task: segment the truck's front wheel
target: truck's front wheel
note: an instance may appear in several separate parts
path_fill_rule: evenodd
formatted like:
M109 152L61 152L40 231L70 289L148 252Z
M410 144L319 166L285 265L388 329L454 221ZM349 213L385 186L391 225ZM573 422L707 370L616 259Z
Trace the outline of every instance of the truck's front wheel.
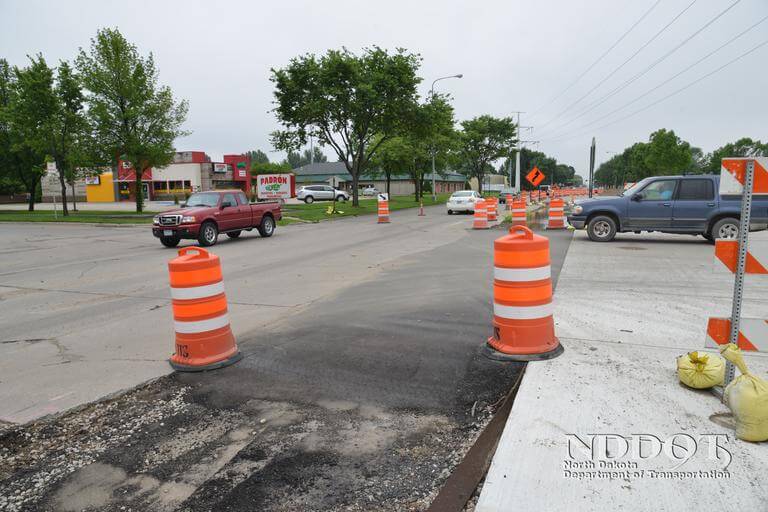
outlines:
M587 231L590 240L598 242L607 242L613 240L617 231L616 223L614 219L608 216L596 216L589 221Z
M275 223L274 219L270 216L264 216L261 223L257 229L262 237L269 237L273 235L275 228Z
M218 230L216 224L212 222L205 222L201 227L198 237L198 241L201 246L206 247L213 246L217 242L218 234Z
M172 237L162 236L160 240L163 246L170 248L176 247L179 243L181 238L177 237L171 236Z

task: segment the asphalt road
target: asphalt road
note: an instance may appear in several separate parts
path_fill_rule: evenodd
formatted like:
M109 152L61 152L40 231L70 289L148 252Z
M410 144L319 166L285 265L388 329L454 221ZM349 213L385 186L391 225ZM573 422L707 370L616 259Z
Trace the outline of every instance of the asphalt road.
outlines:
M503 230L472 231L470 216L448 217L441 208L431 208L421 219L412 211L394 212L391 225L379 226L369 217L284 229L272 240L245 239L213 249L223 258L229 299L242 305L232 321L244 359L232 367L203 374L173 374L114 399L14 433L13 442L0 439L0 446L14 446L14 464L23 464L27 471L0 475L0 485L9 495L42 477L44 482L26 503L43 510L269 510L422 510L469 446L521 369L520 364L491 361L481 355L481 347L491 331L492 242ZM145 258L98 254L98 261L121 271L120 283L134 283L130 275L162 281L164 269L138 270L162 265L170 253L142 240L136 251ZM115 315L113 300L126 305L134 317L149 311L144 300L123 290L119 298L101 295L103 306ZM549 232L555 279L571 239L570 231ZM75 227L82 240L121 239L139 232ZM13 305L18 280L36 271L0 274L6 303ZM82 270L75 262L46 268L45 280L56 280L60 268L70 276ZM44 337L56 327L36 325L30 318L25 325L45 332L24 335L19 326L13 336ZM163 287L156 285L150 290L130 290L159 303ZM76 456L67 451L63 470L55 446L77 446ZM155 313L154 323L169 323L167 301ZM99 358L68 362L92 368ZM163 363L167 350L155 350L153 362ZM72 381L92 381L90 373L81 371ZM88 281L86 286L108 288L108 283ZM6 345L34 348L40 344L25 342ZM73 295L47 290L28 293L55 294ZM14 397L3 397L2 406L13 403ZM110 328L108 340L121 331Z

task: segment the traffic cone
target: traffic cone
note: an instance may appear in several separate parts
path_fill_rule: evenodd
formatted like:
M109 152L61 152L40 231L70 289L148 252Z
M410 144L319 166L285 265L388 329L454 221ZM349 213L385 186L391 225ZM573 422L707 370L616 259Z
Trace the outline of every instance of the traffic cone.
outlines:
M242 356L237 347L229 322L227 302L224 290L221 267L219 257L197 246L178 250L178 256L168 263L176 338L175 345L175 354L168 360L175 370L192 372L210 370L230 365L240 360Z
M564 199L554 198L550 200L549 208L547 229L565 229L564 210Z
M485 200L481 200L475 203L474 210L473 229L489 229L487 214L487 208Z
M378 224L385 223L390 223L389 215L388 200L378 200Z
M485 352L488 357L499 360L530 361L549 359L561 354L563 349L555 335L552 307L552 292L549 241L546 237L536 235L526 226L512 226L509 234L494 240L494 275L493 290L494 300L493 335L487 341Z
M521 225L525 226L527 223L527 215L525 197L523 195L520 200L513 200L512 213L512 225Z
M489 222L497 222L498 202L498 198L488 198L486 200L487 218Z

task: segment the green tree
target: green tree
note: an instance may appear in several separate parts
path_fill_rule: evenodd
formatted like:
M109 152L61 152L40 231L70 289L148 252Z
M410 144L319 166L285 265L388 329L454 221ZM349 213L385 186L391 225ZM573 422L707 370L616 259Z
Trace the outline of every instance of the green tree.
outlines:
M273 133L272 140L275 148L287 151L296 150L305 145L310 136L315 137L321 146L330 146L352 177L353 205L358 206L358 184L360 175L366 170L371 159L384 142L398 134L411 118L417 99L416 87L421 80L416 74L420 63L420 57L398 49L393 55L378 47L365 49L360 57L346 50L330 50L321 57L309 54L292 59L286 68L272 70L271 80L275 84L276 114L284 129Z
M261 150L253 150L246 152L246 157L249 157L252 163L269 163L269 159L266 153Z
M85 87L89 93L87 97L88 112L96 154L105 162L115 166L120 158L130 161L136 171L136 212L143 211L143 193L140 183L145 172L153 167L165 167L173 161L175 139L188 133L180 129L187 116L188 106L186 101L176 102L169 87L158 85L158 74L152 53L143 58L135 46L127 41L118 30L106 28L98 31L87 53L82 48L77 58L77 67Z
M734 142L726 144L714 150L711 154L707 156L705 162L702 167L704 173L716 174L720 174L721 168L721 162L723 158L730 157L763 156L768 156L768 143L762 143L758 140L754 140L747 137L743 137Z
M45 111L51 108L50 104L52 100L45 87L50 85L50 77L41 72L40 66L21 69L15 68L11 71L5 60L0 66L0 87L3 91L2 117L4 146L2 159L7 166L7 174L22 184L29 197L28 206L29 211L34 210L35 199L39 190L41 178L45 171L46 153L42 135L44 127L40 126L40 118L39 111Z
M18 136L12 123L13 115L11 108L15 102L17 94L15 76L11 67L5 59L0 59L0 194L13 194L25 190L25 185L19 177L18 159L19 155L16 148L18 141Z
M512 118L498 118L488 115L485 115L461 122L462 130L459 135L460 139L460 156L462 165L461 169L469 177L477 178L479 191L482 192L482 185L485 174L489 171L489 167L497 160L509 155L511 147L516 143L516 127Z
M651 134L645 153L643 157L645 166L650 175L677 174L681 174L690 167L692 161L691 148L689 143L681 140L672 130L661 129Z
M251 175L268 174L275 174L286 173L291 171L291 167L285 162L280 163L274 162L252 162Z

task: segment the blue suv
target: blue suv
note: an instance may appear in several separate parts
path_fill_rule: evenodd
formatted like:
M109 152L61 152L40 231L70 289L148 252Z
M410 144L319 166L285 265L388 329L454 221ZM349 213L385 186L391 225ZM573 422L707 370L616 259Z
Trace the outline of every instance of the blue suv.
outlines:
M657 232L701 235L711 241L717 238L738 238L741 198L737 196L719 196L718 191L720 177L715 175L690 175L686 176L660 176L650 177L638 182L619 196L594 198L576 201L568 218L569 223L576 229L587 229L588 236L592 241L605 242L612 241L617 232ZM766 229L768 225L768 196L753 196L750 230Z

